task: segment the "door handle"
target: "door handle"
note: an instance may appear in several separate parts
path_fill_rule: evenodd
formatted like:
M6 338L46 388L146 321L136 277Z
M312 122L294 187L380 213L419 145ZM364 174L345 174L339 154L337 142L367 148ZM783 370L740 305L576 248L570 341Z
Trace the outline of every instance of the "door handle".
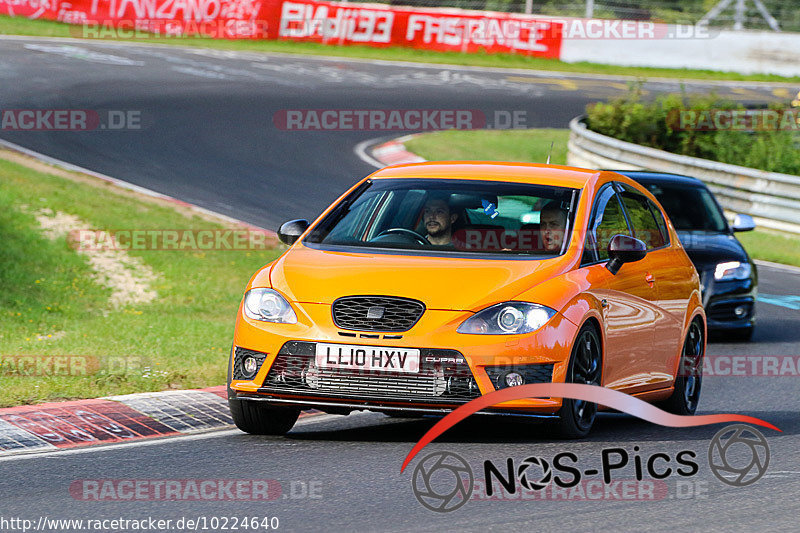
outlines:
M653 287L655 281L655 277L651 273L647 273L645 276L645 279L648 284L652 287Z

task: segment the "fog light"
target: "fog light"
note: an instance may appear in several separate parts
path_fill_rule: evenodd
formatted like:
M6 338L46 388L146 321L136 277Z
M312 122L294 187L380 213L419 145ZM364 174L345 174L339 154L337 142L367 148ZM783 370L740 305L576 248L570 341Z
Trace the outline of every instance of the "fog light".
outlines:
M516 386L520 386L524 384L524 379L522 375L516 372L510 372L505 375L505 380L506 386L511 387Z
M745 305L741 305L734 308L734 314L738 317L744 317L747 312L747 308Z
M248 355L243 359L242 363L242 367L244 371L245 377L252 378L256 373L258 369L258 362L255 357Z

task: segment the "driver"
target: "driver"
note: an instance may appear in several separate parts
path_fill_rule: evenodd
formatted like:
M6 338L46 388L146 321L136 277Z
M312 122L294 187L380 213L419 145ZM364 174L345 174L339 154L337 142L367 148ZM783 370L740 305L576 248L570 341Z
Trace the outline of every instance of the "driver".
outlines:
M423 220L425 229L427 233L426 237L431 244L447 246L452 244L452 226L458 217L457 213L452 212L449 205L449 195L430 195L424 206L423 213Z
M547 252L560 252L564 238L567 219L567 212L561 209L559 200L554 200L547 203L542 209L540 213L540 229L543 247Z

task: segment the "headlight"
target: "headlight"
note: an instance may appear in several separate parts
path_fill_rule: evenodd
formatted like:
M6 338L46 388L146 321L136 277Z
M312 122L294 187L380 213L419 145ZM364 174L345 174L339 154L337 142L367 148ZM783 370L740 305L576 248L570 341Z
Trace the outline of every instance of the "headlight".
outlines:
M714 275L716 281L729 280L741 280L749 278L751 274L751 265L748 263L742 263L738 261L731 261L717 264Z
M521 334L533 332L541 327L555 315L556 311L548 307L538 304L523 302L506 302L489 307L477 313L463 322L457 329L457 333L470 334Z
M285 298L277 292L271 289L265 288L255 288L248 291L245 296L243 309L246 316L251 319L278 323L297 324L297 317L291 306Z

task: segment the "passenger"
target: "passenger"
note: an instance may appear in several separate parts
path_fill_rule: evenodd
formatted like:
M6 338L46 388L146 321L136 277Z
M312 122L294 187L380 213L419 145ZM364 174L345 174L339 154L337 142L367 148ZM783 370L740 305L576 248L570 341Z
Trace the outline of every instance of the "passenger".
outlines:
M546 204L542 209L540 213L540 231L543 248L548 252L552 252L556 253L560 252L564 240L567 218L567 212L561 208L559 200L553 200Z

